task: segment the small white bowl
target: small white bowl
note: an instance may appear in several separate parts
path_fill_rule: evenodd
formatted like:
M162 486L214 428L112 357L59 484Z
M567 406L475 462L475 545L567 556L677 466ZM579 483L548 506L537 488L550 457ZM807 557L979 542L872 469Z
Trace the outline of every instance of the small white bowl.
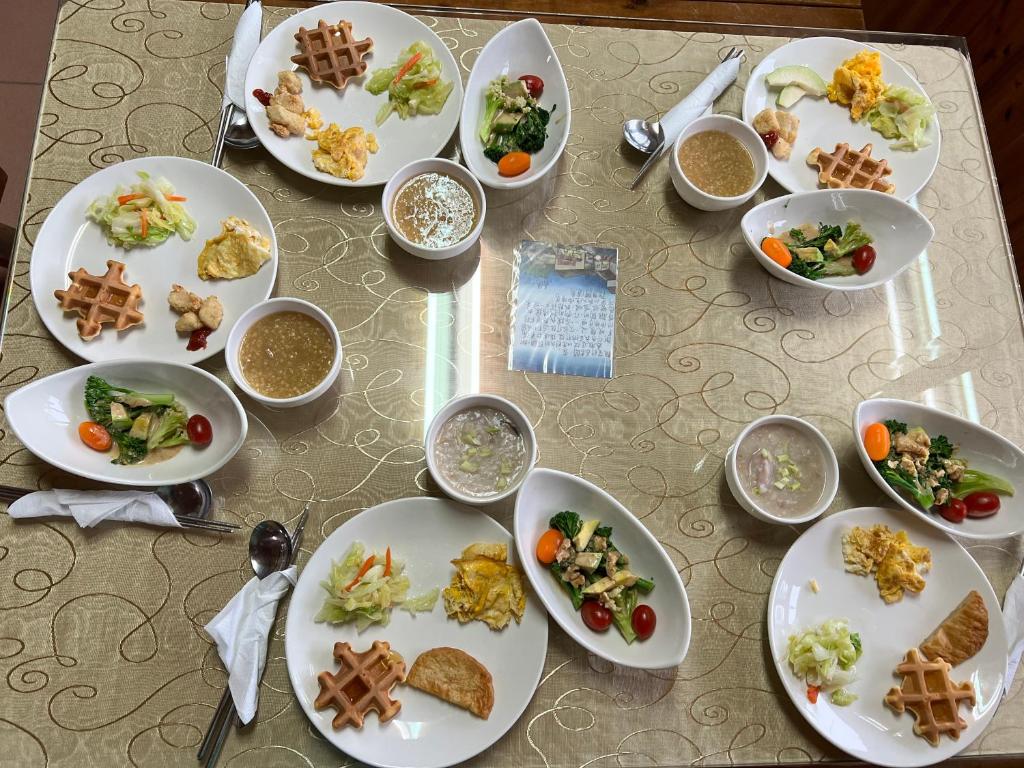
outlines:
M291 408L312 402L327 391L335 382L340 372L342 359L342 347L340 335L332 319L319 307L309 302L297 298L281 297L268 300L255 305L241 315L231 329L225 349L225 358L231 378L242 391L254 400L264 405L279 408ZM239 360L240 347L246 333L255 322L271 314L286 311L300 312L319 321L331 334L335 351L333 362L329 372L319 384L308 392L289 398L274 398L259 393L250 386L242 372Z
M386 226L393 240L405 251L421 258L432 260L442 260L457 256L465 252L477 242L481 234L486 214L486 197L482 187L476 177L461 165L442 158L430 158L411 162L396 172L385 186L382 196L382 207ZM395 197L403 185L413 177L432 172L449 175L463 184L473 197L478 213L476 225L466 237L453 245L441 248L433 248L414 243L401 234L393 219L393 206Z
M537 456L537 448L534 430L528 418L516 405L504 398L495 395L483 394L471 394L453 398L440 408L431 421L425 437L424 446L427 466L433 479L448 496L463 503L476 506L493 503L508 497L517 491L536 462ZM504 490L488 496L473 496L465 494L452 486L444 477L436 465L433 448L442 427L451 417L460 412L473 407L490 407L503 413L510 419L523 438L526 460L518 478Z
M897 277L912 264L930 243L934 235L934 227L920 212L901 200L885 193L858 189L823 189L771 199L753 208L743 216L740 226L745 241L759 263L771 274L788 283L818 290L855 291L876 287ZM759 245L766 236L776 236L802 224L823 222L844 227L851 221L859 223L872 238L877 257L874 265L866 274L843 277L830 277L814 280L800 276L770 259Z
M741 431L727 453L726 462L726 477L729 488L738 503L751 515L765 522L774 524L789 525L805 523L817 518L827 509L834 499L838 491L839 470L836 454L824 434L807 421L796 417L784 415L772 415L756 419ZM758 427L772 423L788 425L803 432L819 445L824 455L825 463L825 485L819 502L810 512L798 517L781 517L764 510L746 491L740 479L736 456L738 448L749 434Z
M764 182L768 171L768 153L763 141L753 128L740 120L726 115L714 114L698 118L684 129L673 144L670 171L672 182L677 192L687 203L696 208L708 211L720 211L736 207L748 201ZM753 162L755 181L749 190L742 195L727 197L711 195L698 188L685 176L679 162L679 150L683 142L693 134L710 130L722 131L738 139L747 148Z

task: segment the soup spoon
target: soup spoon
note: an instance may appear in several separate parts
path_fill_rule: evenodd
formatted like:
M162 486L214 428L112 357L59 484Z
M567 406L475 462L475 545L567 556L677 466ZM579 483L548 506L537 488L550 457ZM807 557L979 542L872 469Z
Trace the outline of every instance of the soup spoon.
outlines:
M623 126L623 134L626 141L632 147L645 154L651 154L661 147L665 139L663 129L658 121L649 122L640 118L633 118L625 122Z

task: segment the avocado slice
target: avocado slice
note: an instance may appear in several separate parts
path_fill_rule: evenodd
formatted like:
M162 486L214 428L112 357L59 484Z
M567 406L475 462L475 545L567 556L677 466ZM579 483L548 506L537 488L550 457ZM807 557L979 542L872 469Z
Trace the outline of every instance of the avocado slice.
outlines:
M146 411L136 418L129 432L129 436L135 438L143 440L147 439L152 417L152 413Z
M819 97L826 94L826 83L819 75L808 67L803 65L790 65L777 68L765 76L766 84L772 88L784 88L791 85L796 85L809 95Z
M132 428L132 419L128 412L126 406L121 403L116 402L112 402L110 406L110 411L112 427L117 430L121 431Z
M492 132L500 134L505 134L510 133L522 117L522 113L501 112L495 119L492 125Z
M589 520L582 525L579 531L573 540L575 548L580 551L584 550L589 542L600 523L600 520Z
M604 577L584 588L583 593L585 595L597 595L607 591L616 586L616 582L614 578L610 577Z
M517 79L509 81L503 86L503 92L508 96L513 98L518 97L527 97L529 92L526 86L525 82Z
M793 249L794 253L803 261L808 262L819 262L824 261L824 257L818 249L814 247L801 247Z
M807 92L800 86L795 84L791 84L784 87L779 93L776 103L780 108L787 109L791 107L801 99Z
M575 557L574 564L585 572L592 573L599 565L603 557L603 553L597 552L578 552Z

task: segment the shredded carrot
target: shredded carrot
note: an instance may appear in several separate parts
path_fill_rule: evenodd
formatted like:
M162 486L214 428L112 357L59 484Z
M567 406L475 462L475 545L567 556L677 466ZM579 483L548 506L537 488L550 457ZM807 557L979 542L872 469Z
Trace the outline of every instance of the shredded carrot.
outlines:
M165 200L173 202L182 202L187 201L187 197L175 194L170 195L165 195Z
M139 193L133 193L120 196L116 199L119 205L124 205L131 201L139 199L144 197L144 195Z
M386 559L385 567L383 575L387 577L391 575L392 561L391 551L389 545L386 549L385 557Z
M820 689L819 687L809 685L807 688L807 697L810 703L815 704L817 701Z
M345 591L349 591L357 585L362 578L370 569L373 565L375 560L375 556L371 554L362 565L353 580L345 587Z
M148 235L149 228L149 224L147 214L147 210L144 208L140 209L141 225L141 237L145 239Z
M429 80L416 83L413 87L418 89L423 88L427 88L432 87L437 84L439 78L434 78Z
M392 82L392 85L396 85L422 57L422 52L417 52L405 62L399 70Z

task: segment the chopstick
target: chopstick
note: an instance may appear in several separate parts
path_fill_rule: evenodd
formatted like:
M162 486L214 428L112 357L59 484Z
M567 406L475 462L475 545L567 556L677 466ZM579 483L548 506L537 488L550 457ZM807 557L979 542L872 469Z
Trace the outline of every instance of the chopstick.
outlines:
M224 521L212 520L189 515L183 515L175 514L175 518L183 528L198 529L226 533L232 532L241 528L240 525ZM36 492L35 490L3 485L0 485L0 502L12 502L28 494Z

